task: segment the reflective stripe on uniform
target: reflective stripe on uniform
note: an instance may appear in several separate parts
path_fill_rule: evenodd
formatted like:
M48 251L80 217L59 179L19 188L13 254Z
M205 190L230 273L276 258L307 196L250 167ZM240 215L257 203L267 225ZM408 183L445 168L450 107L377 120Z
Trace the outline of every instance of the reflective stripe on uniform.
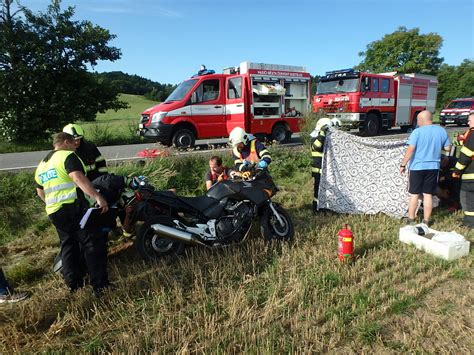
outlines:
M460 151L460 152L464 154L468 157L472 157L474 154L474 152L465 146L463 146Z
M455 169L462 170L466 167L466 166L462 164L459 162L457 162L455 166Z
M321 152L311 152L312 157L323 157L323 153Z
M69 194L57 196L58 197L53 197L45 199L46 206L47 205L49 205L71 199L75 199L77 198L77 194L75 190L74 192L69 193Z
M104 173L108 172L108 171L107 167L102 167L97 170L100 172L104 172Z
M313 146L314 146L318 148L322 147L322 143L318 140L316 140L315 142L314 140Z
M74 182L67 182L69 183L65 183L57 185L44 189L44 193L46 194L57 191L69 189L76 186Z
M317 168L313 167L311 171L315 173L320 173L321 169L319 168Z
M474 212L472 212L464 211L464 215L469 216L474 216Z
M265 156L269 156L270 158L270 154L268 150L266 149L262 149L264 150L261 150L259 154L260 154L261 157Z
M471 174L462 174L461 177L462 180L474 180L474 173L469 173Z
M105 161L105 158L101 155L99 156L95 159L95 162L98 162Z
M86 172L93 170L95 170L96 167L95 164L90 164L92 165L88 165L84 166L86 167Z

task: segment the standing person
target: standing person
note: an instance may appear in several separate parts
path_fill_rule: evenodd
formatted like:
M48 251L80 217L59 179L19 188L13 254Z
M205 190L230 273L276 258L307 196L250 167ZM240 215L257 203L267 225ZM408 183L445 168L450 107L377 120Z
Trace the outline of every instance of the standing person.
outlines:
M327 118L322 118L317 121L315 129L310 133L311 139L311 145L312 167L311 172L314 179L314 183L313 198L312 206L313 212L318 212L318 200L319 188L321 176L321 171L326 133L327 129L332 125L331 119Z
M437 191L438 176L441 158L443 149L449 152L451 147L447 133L445 129L439 126L432 124L432 116L431 112L424 110L418 114L417 121L419 128L415 129L410 136L407 143L408 147L400 166L400 173L404 174L409 161L409 191L410 197L409 201L408 220L409 224L415 224L416 211L419 195L423 195L423 222L429 226L432 209L433 194Z
M256 164L259 169L266 169L271 162L271 155L264 145L264 144L259 141L255 137L239 127L235 127L231 132L229 136L229 142L233 149L235 170L240 171L245 171L249 165Z
M106 200L94 188L91 183L86 177L84 164L74 152L76 147L74 137L66 133L62 132L55 136L53 143L54 149L39 164L35 173L35 180L37 184L37 194L46 204L46 213L56 229L61 243L62 273L68 287L72 293L84 285L84 275L81 265L81 253L83 253L90 277L90 281L95 293L99 294L101 290L108 286L106 239L104 235L95 230L81 229L79 223L87 206L84 193L95 199L103 214L109 210Z
M97 178L107 173L108 171L105 159L101 154L96 145L84 139L84 131L81 126L74 124L68 124L63 128L63 132L67 133L73 136L75 140L76 149L76 153L85 165L86 171L86 175L90 181L92 181Z
M3 303L11 303L20 301L25 299L29 296L28 293L24 292L14 292L13 290L9 285L6 279L2 269L0 267L0 304Z
M229 169L222 165L222 159L218 156L212 156L209 161L209 166L210 170L206 174L204 179L206 184L206 189L209 190L215 183L223 180L227 180L229 176Z
M460 150L459 158L454 168L453 177L456 178L461 178L461 190L460 194L461 204L464 213L463 224L470 228L474 228L474 162L473 164L474 156L474 112L471 112L468 119L469 130L465 133L463 146Z

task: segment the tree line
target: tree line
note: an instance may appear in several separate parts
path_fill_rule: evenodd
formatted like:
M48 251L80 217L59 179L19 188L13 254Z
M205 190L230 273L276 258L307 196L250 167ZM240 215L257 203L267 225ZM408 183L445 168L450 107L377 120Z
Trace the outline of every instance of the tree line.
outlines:
M86 20L74 20L75 7L61 8L61 0L52 0L45 12L34 13L16 0L0 0L0 117L0 137L9 141L29 142L48 138L69 122L95 120L96 114L111 109L117 110L127 107L126 103L119 100L118 93L143 95L152 100L162 101L175 89L173 85L154 82L136 75L131 75L120 72L94 73L93 69L99 61L115 61L121 58L121 50L109 44L116 36L105 29ZM453 98L474 96L474 61L467 59L457 66L443 65L444 59L438 54L442 44L442 37L435 33L421 34L418 28L410 29L401 27L394 32L386 35L381 39L368 44L366 50L360 53L362 60L355 68L375 72L393 71L422 73L439 75L438 109ZM319 76L314 76L312 90L316 92L316 83Z
M176 85L168 84L162 84L136 75L132 75L118 71L112 71L114 72L93 73L97 81L103 83L110 85L118 92L126 94L141 95L151 100L158 101L164 101L169 95L175 89Z

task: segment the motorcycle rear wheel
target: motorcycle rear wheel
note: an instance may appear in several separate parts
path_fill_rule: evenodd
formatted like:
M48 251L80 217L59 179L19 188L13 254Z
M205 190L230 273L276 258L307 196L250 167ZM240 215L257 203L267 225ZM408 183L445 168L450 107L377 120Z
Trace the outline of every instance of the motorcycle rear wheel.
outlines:
M293 223L290 216L281 206L277 204L273 204L273 205L283 221L283 225L280 224L278 220L273 213L270 207L266 208L261 217L260 222L260 227L262 236L268 241L272 241L276 240L283 241L289 241L293 238L294 234L294 228Z
M185 245L181 242L157 235L151 226L158 223L170 225L169 220L165 217L153 217L143 223L138 232L135 242L136 248L140 256L147 261L156 261L165 256L176 256L182 254L184 251Z

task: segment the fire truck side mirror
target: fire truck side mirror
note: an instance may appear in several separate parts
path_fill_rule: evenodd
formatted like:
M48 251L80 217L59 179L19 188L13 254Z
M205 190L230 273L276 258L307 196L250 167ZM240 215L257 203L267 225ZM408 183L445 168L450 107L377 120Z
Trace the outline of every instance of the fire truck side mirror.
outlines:
M197 101L197 93L195 92L193 92L191 96L191 104L195 104Z
M370 78L368 77L364 77L363 82L363 91L365 91L365 92L370 90Z

